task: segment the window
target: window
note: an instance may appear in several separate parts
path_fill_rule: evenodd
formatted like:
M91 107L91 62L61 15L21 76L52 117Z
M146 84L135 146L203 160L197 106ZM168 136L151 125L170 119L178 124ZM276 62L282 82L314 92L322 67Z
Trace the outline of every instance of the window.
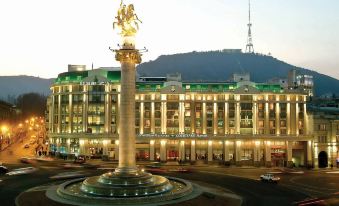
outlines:
M327 143L327 137L325 136L318 136L318 143Z
M319 124L319 128L318 126L319 130L320 131L326 131L326 124Z

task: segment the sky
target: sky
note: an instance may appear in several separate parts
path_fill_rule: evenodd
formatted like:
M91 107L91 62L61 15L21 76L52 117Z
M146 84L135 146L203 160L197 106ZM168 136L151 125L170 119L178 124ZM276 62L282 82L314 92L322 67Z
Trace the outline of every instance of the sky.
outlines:
M117 31L113 31L112 24L121 0L0 0L0 76L15 75L29 75L49 78L53 78L62 72L67 72L67 64L85 64L90 68L93 62L95 68L106 66L118 66L118 62L114 61L114 54L107 48L116 47L119 42L119 36ZM236 48L245 49L247 36L248 6L248 0L125 0L126 4L133 3L139 17L143 22L137 36L137 48L147 47L149 51L143 55L143 62L154 60L161 55L198 51L218 50L228 48ZM252 31L255 52L266 54L270 53L275 57L288 63L317 71L339 79L339 8L339 0L252 0Z

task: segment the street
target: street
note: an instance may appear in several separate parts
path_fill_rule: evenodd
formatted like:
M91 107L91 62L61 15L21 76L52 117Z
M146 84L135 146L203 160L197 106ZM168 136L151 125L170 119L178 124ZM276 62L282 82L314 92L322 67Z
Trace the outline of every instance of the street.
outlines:
M198 183L201 182L221 187L231 191L243 198L242 205L290 205L296 202L312 197L322 197L339 191L338 177L339 173L330 173L326 170L310 171L288 172L278 169L256 168L228 168L216 166L204 166L188 167L194 170L190 173L167 172L169 169L179 167L177 166L163 166L167 171L160 175L179 177ZM77 167L69 169L65 168L61 165L63 161L58 160L53 162L39 162L34 165L38 170L37 172L30 174L15 176L0 176L0 200L3 205L14 205L15 197L24 191L33 187L49 184L57 183L65 181L56 179L52 180L50 177L61 173L78 171L79 172L84 172L89 176L101 174L108 170L101 170L105 168L115 168L117 164L98 161L94 161L100 169L95 168L89 169L82 167ZM272 172L281 177L281 181L277 184L273 184L262 182L258 179L260 175L267 172ZM29 165L19 163L6 165L11 169L25 167ZM144 168L144 165L139 166Z

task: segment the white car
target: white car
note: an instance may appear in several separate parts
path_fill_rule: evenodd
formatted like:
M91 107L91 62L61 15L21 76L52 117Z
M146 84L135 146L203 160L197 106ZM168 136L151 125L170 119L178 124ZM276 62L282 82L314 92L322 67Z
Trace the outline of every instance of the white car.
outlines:
M262 175L261 174L260 179L263 181L278 183L280 179L280 178L273 175L274 174L267 173L267 174Z

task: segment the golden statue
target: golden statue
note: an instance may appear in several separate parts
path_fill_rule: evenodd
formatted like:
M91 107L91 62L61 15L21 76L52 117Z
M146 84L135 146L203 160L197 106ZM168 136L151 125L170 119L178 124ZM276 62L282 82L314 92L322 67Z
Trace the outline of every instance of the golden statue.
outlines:
M133 4L129 4L126 8L126 6L123 2L123 0L121 0L120 9L119 7L118 13L116 18L115 16L116 21L113 24L113 28L114 30L117 25L120 30L121 30L121 35L124 36L134 36L137 32L139 29L139 27L138 22L142 23L139 19L134 10L134 6Z

